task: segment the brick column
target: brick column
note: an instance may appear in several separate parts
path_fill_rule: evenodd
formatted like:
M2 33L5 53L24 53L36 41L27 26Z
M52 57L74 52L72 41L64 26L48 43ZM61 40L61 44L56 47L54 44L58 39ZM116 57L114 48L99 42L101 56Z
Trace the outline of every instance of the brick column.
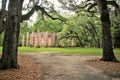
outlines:
M22 46L25 46L25 36L23 34L22 39Z
M33 47L34 41L34 34L33 31L30 35L30 43L29 41L31 47L32 45Z
M49 33L47 41L47 45L48 47L52 46L52 35L50 34Z
M39 34L40 36L40 31L38 29L37 34L37 47L40 47L39 42L40 44L39 40L40 42L40 38Z
M56 33L52 33L52 46L55 46L56 40Z
M76 47L76 37L74 35L72 38L72 45L71 43L72 47Z
M47 47L48 45L47 46L48 42L48 33L47 31L44 35L44 47Z
M26 46L29 46L29 33L27 31L26 40Z

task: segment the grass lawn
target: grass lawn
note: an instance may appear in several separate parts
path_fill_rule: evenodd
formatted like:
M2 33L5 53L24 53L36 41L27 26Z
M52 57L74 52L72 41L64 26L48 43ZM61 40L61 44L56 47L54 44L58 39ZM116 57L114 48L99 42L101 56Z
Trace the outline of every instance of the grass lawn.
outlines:
M31 47L33 48L27 47L19 47L19 53L26 53L39 52L56 52L68 54L80 54L93 55L101 55L102 53L102 49L100 48L37 48ZM114 49L114 53L119 54L120 54L120 49ZM0 54L2 50L2 49L0 46Z

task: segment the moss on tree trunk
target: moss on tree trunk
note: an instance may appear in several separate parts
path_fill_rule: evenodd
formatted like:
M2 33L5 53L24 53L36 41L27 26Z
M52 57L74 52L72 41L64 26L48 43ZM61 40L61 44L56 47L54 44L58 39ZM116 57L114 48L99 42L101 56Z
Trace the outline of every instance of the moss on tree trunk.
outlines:
M8 15L5 33L4 37L3 46L3 50L2 55L0 61L0 69L16 68L19 68L17 56L18 54L17 55L18 47L18 41L20 28L20 24L21 16L22 6L23 0L9 0L8 13Z

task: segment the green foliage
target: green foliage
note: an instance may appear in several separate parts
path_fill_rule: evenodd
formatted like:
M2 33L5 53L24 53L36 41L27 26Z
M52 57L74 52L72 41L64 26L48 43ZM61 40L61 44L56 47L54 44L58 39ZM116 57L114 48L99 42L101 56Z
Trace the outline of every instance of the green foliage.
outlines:
M1 34L0 35L0 46L4 45L3 44L4 37L4 33L3 33Z
M78 13L76 15L68 17L67 21L65 22L67 23L62 23L61 21L57 20L53 20L45 15L42 16L42 15L41 11L38 11L38 18L34 25L29 27L26 23L22 23L21 27L20 40L22 36L22 35L26 35L27 32L37 32L38 30L42 32L54 32L58 33L57 36L57 41L56 41L58 45L63 44L64 42L64 46L69 46L71 44L71 40L72 36L76 36L77 38L77 46L84 47L102 47L102 34L100 20L99 18L100 16L97 10L96 11L97 7L96 7L91 10L95 12L95 14L86 12L86 8L81 8L77 9L78 11ZM111 23L112 27L111 30L112 28L111 34L112 32L112 40L114 44L116 39L115 40L116 34L118 34L120 31L120 24L119 26L120 22L119 23L120 19L119 17L115 17L115 15L111 14ZM55 10L54 12L50 13L50 15L54 15L54 17L58 17L57 16L61 17L60 15L56 14ZM81 6L84 6L84 4L81 4ZM74 0L70 0L70 2L72 1ZM21 40L20 43L21 45Z
M48 31L49 32L57 32L61 30L61 26L59 25L61 24L60 21L56 21L58 20L54 21L48 18L44 20L42 20L38 19L34 25L33 30L35 33L38 29L39 30L42 32Z
M115 48L120 48L120 17L116 16L115 16L111 14L111 26L112 24L111 31L113 44Z
M98 17L93 17L95 16L91 17L87 16L90 14L83 12L79 15L81 16L72 16L68 19L67 24L64 24L63 27L62 31L58 33L58 38L60 41L63 37L63 40L65 36L65 38L69 38L73 36L76 36L79 43L76 44L82 47L100 47L101 45L100 46L101 42L101 35L102 37L101 33L100 20L99 21Z
M28 31L29 33L32 32L31 27L33 26L28 25L28 23L27 22L23 22L22 24L21 22L20 31L19 42L19 46L23 45L22 44L22 40L23 34L25 37Z
M47 32L45 31L52 32L57 32L61 31L61 27L62 29L61 24L62 24L60 20L53 20L46 16L41 16L41 12L39 10L38 13L38 18L36 22L32 28L33 31L36 32L38 30L42 32ZM54 14L54 16L55 16L55 15Z
M62 39L58 41L58 46L65 47L70 47L71 45L71 39L69 38L67 39Z

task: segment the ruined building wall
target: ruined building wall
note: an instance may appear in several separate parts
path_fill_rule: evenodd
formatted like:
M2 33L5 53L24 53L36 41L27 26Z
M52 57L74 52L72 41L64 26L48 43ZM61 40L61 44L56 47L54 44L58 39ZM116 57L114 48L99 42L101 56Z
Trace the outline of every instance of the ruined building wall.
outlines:
M22 46L31 46L32 48L32 46L35 47L50 47L55 46L56 37L56 33L48 32L40 32L38 31L37 33L31 32L33 33L28 34L30 33L27 33L26 38L26 45L25 44L25 37L23 34L22 42Z
M35 47L52 47L56 46L56 37L57 39L56 33L52 32L40 32L38 31L37 33L31 32L33 33L27 33L25 37L23 34L22 41L22 46L26 46ZM71 45L72 47L76 47L76 37L74 37L76 36L72 37ZM65 46L63 45L65 44L61 45L61 46Z

